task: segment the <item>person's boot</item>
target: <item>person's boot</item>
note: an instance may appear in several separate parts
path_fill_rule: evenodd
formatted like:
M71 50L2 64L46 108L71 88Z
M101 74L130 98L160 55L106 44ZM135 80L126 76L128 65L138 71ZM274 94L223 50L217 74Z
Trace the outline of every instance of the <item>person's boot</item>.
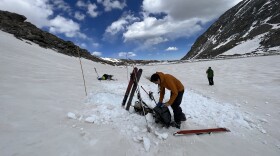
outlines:
M181 116L181 121L186 121L187 120L185 114L183 112Z
M174 122L176 121L172 122L171 122L170 126L175 127L179 129L180 129L181 123L179 122Z

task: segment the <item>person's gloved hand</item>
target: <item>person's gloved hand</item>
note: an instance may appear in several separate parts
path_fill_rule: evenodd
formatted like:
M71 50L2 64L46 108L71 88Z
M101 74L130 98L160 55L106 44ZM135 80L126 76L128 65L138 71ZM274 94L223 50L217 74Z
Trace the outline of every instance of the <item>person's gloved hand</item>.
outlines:
M167 107L165 103L160 102L156 104L158 105L156 106L161 107Z
M162 102L158 102L156 106L158 107L162 107L164 104Z
M153 94L154 93L150 91L149 94L148 94L150 99L153 100L154 99Z

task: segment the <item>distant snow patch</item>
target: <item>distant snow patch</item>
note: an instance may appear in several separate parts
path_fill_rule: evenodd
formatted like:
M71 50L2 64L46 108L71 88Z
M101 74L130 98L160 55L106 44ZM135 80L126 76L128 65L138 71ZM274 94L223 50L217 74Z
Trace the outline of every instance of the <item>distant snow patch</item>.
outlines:
M120 60L111 58L101 58L104 60L112 62L122 62Z
M225 42L220 43L217 47L213 48L213 50L220 48L220 47L225 45L231 41L236 37L236 35L232 35L232 36L228 38Z
M262 34L257 36L251 40L249 40L242 42L238 45L224 53L221 55L226 55L243 54L250 53L256 51L258 51L256 50L260 47L260 43L261 39L264 35L265 34Z

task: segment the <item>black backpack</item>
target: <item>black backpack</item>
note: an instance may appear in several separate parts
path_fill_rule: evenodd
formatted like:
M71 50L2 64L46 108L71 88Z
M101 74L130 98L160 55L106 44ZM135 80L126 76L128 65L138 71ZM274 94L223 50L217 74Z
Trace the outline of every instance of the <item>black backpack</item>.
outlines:
M106 80L112 80L113 75L105 74L103 74L103 76L105 79Z
M156 123L160 123L166 127L169 127L171 122L171 114L168 108L169 107L163 107L157 106L153 108L155 121Z
M169 107L165 107L157 106L152 109L142 100L140 95L138 91L137 97L139 101L136 101L134 107L135 111L141 115L146 115L148 113L152 113L154 118L155 118L155 123L159 123L166 127L169 127L171 122L171 114L168 108ZM140 101L141 101L143 105L142 107ZM143 112L143 108L144 110L146 112Z

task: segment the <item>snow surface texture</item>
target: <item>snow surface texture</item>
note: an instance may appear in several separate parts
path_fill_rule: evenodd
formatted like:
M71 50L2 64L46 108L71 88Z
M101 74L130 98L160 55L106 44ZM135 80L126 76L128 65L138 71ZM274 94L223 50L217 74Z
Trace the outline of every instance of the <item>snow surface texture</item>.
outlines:
M256 36L254 39L250 40L248 40L238 45L226 52L221 55L228 55L241 54L245 54L247 53L261 51L257 49L261 48L259 43L261 42L261 38L266 34L264 34Z
M82 59L86 82L88 96L85 96L83 81L78 58L71 57L60 54L48 49L44 49L33 43L29 44L15 38L11 35L0 31L0 75L0 155L10 156L15 155L27 156L34 155L66 155L70 156L83 155L180 155L211 155L215 156L224 155L267 155L274 156L279 155L280 149L279 119L280 115L279 103L280 81L279 76L280 68L280 56L272 56L188 63L145 66L137 66L143 69L143 75L138 84L154 94L158 100L157 86L149 82L145 77L149 77L153 72L160 71L172 74L182 81L185 87L184 97L181 105L188 119L182 125L182 129L193 129L219 127L226 127L232 132L207 135L193 135L176 137L171 134L178 130L172 127L167 129L155 124L151 115L147 114L148 125L152 131L147 133L147 125L144 117L136 114L132 107L129 112L120 107L128 83L127 72L131 72L133 67L114 67L97 63ZM209 65L215 70L214 85L209 87L205 72ZM113 74L117 81L98 81L94 66L100 74ZM156 104L149 100L145 92L140 89L143 100L152 107ZM169 96L167 90L166 101Z

